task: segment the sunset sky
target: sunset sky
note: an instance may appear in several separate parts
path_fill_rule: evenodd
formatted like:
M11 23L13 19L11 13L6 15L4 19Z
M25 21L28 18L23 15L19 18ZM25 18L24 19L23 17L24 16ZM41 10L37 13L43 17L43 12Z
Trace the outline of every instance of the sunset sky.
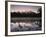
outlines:
M36 13L40 13L38 12L37 12L40 7L41 6L35 6L23 5L11 5L10 9L12 13L13 12L19 12L17 11L22 12L27 12L31 11Z

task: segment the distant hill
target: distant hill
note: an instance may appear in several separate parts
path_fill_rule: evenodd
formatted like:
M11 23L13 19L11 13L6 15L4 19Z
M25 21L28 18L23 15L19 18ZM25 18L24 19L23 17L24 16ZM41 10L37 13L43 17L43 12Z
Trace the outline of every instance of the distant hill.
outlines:
M11 12L11 17L41 17L41 12L37 14L34 12L25 13L21 12L23 13L17 12Z

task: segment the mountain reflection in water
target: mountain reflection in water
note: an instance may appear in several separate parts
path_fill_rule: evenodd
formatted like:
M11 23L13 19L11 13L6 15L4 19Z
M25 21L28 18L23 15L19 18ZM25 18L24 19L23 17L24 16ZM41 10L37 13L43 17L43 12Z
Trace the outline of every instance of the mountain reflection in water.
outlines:
M11 32L23 31L34 31L41 30L41 21L34 21L32 22L14 22L16 23L11 22Z

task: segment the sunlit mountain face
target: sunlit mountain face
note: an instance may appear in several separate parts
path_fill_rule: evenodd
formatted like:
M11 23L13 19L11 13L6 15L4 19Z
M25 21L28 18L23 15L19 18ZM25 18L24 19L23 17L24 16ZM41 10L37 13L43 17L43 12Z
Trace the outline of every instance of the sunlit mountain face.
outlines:
M41 8L41 6L37 6L25 5L11 5L11 12L15 12L26 13L32 13L30 12L41 13L37 10L40 8Z

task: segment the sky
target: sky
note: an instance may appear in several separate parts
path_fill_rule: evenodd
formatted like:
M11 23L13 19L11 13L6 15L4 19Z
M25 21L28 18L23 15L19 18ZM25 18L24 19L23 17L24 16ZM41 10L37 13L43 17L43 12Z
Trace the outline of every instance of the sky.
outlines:
M38 12L37 12L40 7L41 6L36 6L24 5L11 5L10 9L12 13L13 12L22 12L20 13L24 12L28 12L31 11L36 13L40 13Z

